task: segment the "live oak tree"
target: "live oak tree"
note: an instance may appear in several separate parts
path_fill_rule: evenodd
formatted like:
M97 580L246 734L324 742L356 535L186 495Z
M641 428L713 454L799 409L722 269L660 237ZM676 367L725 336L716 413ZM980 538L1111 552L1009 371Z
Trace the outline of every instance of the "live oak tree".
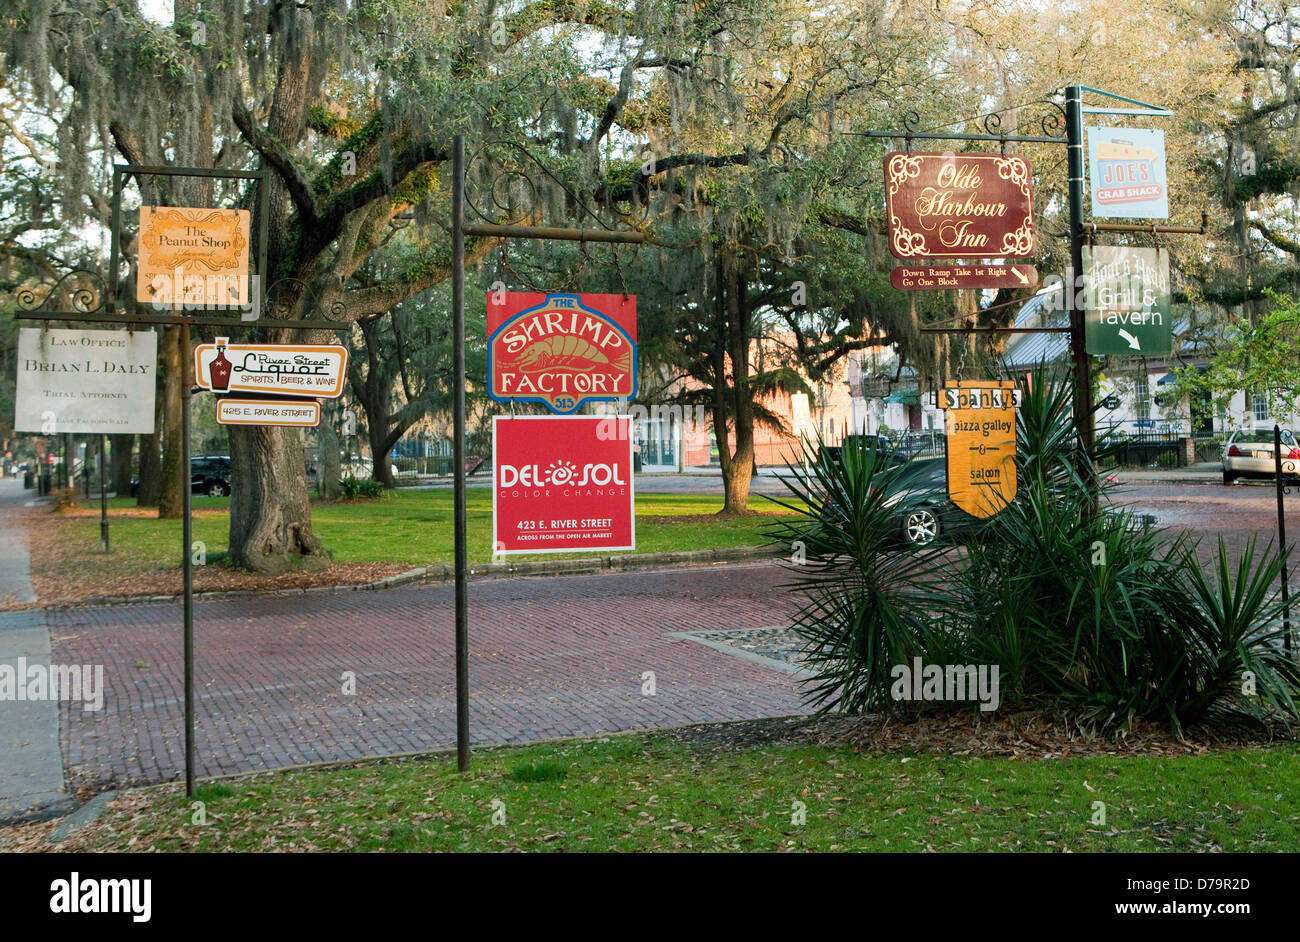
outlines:
M100 0L33 0L6 16L3 44L10 65L22 71L57 119L64 186L70 194L102 191L102 182L86 158L91 141L110 142L129 163L243 169L256 166L269 170L269 218L248 190L212 183L212 200L240 201L253 212L252 232L266 225L268 266L261 286L264 318L328 318L345 324L382 314L450 276L447 234L431 224L412 265L380 284L358 284L353 277L385 242L391 221L422 206L431 217L447 218L445 172L454 133L471 130L478 139L514 132L540 101L556 97L552 74L574 72L575 52L561 26L622 17L622 11L597 3L536 2L500 11L488 2L255 2L210 6L179 0L167 25L145 18L138 3ZM293 564L325 565L325 549L311 527L302 449L294 429L243 427L231 430L232 484L230 551L233 560L255 571L278 573ZM311 336L266 326L240 340L329 342L332 332ZM491 250L490 242L471 244L471 260ZM169 337L163 351L181 350Z

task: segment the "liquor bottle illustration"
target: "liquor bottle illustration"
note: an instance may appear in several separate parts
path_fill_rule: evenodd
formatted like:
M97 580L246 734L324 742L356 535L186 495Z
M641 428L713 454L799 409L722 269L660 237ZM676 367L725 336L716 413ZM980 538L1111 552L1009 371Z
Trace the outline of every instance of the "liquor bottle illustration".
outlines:
M232 365L226 357L224 352L229 338L217 337L216 342L217 352L215 357L209 365L211 388L215 391L228 391L232 369Z

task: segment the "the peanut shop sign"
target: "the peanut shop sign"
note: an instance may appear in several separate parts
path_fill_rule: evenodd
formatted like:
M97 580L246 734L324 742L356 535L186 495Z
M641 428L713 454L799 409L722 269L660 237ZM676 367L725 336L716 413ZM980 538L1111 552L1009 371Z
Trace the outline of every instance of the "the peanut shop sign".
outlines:
M493 554L561 552L605 550L630 550L635 548L631 418L626 416L566 417L538 416L499 416L494 418Z
M488 365L491 398L501 402L527 401L544 403L554 414L573 415L585 402L630 400L637 392L636 297L622 294L554 294L490 291L487 298Z

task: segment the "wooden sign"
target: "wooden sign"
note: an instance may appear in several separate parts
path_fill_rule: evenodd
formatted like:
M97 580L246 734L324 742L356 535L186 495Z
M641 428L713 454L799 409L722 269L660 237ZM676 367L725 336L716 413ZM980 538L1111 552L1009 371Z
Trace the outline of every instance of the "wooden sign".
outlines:
M991 289L1033 287L1037 282L1037 269L1031 265L978 265L915 266L898 266L891 271L891 282L894 288L905 291L968 288Z
M249 296L249 276L250 215L247 210L153 206L141 206L140 211L139 245L136 300L156 307L179 308L227 307L246 304Z
M556 414L574 414L584 402L628 400L637 392L636 296L617 294L559 294L490 292L487 303L489 393L495 401L533 401L542 403Z
M956 506L975 517L987 519L1003 509L1013 500L1017 491L1016 464L1016 384L1012 382L986 381L965 381L944 387L941 403L947 414L947 472L949 497Z
M900 259L940 257L956 258L1027 257L1033 254L1035 237L1031 196L1032 179L1028 161L1020 156L965 154L924 154L892 153L885 156L885 174L890 251Z
M201 388L219 392L240 392L303 398L336 398L342 394L347 374L348 349L340 345L254 344L229 344L226 338L217 338L215 343L197 345L194 350L195 383Z
M217 399L216 420L221 425L242 425L304 427L315 427L319 424L321 412L319 402L315 400L294 400L242 399L223 397Z
M1089 355L1168 356L1172 351L1172 302L1168 250L1159 248L1108 246L1093 245L1083 247L1084 269L1087 273L1085 300L1085 334L1086 348Z

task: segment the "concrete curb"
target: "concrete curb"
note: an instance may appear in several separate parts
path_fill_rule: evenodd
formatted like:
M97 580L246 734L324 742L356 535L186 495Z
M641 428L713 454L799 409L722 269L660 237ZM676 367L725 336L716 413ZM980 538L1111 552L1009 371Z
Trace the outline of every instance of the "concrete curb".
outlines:
M109 802L118 795L119 790L113 789L98 794L66 817L47 837L48 843L60 843L66 840L76 831L91 824L98 819Z
M744 546L672 553L636 554L563 560L529 560L514 562L481 564L469 567L470 580L573 575L665 568L690 568L753 560L777 559L768 546ZM249 597L268 597L374 591L414 584L445 584L455 581L454 567L442 564L417 568L372 582L338 586L259 590L255 589L197 592L192 597L197 601ZM107 596L39 607L38 611L59 611L98 606L182 601L183 594L153 596Z

